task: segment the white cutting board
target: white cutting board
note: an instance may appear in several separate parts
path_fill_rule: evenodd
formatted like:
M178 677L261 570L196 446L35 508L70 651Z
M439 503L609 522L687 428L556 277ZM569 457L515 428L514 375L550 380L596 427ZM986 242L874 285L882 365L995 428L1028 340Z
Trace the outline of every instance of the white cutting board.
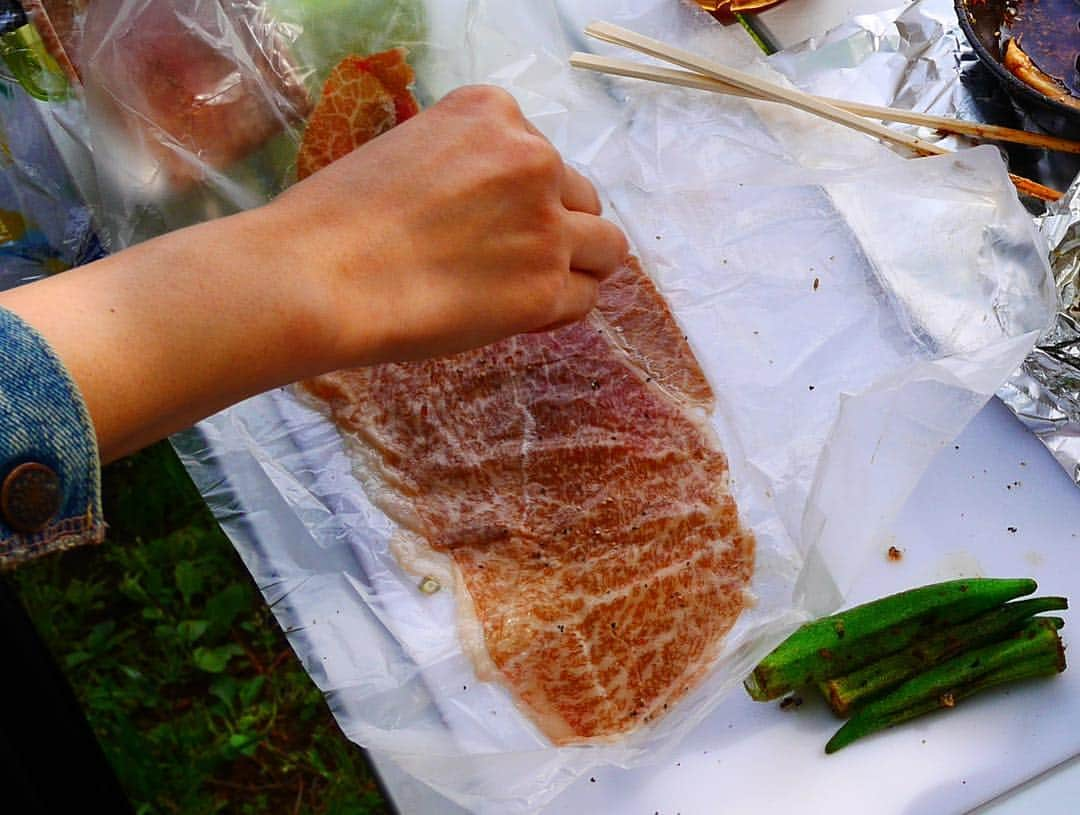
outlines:
M964 813L1080 753L1080 664L1058 677L990 691L955 708L866 739L833 756L824 756L823 746L839 724L821 702L809 697L799 710L781 711L776 703L755 703L737 692L689 737L676 754L659 765L631 770L601 769L583 778L544 810L546 815L593 813L695 815L762 813L912 815ZM996 400L984 409L958 440L940 453L889 533L879 543L880 555L865 567L849 598L853 604L920 584L962 576L1030 576L1039 580L1039 594L1065 594L1080 603L1080 492L1041 445ZM374 755L392 796L407 815L459 812L448 801L429 794ZM1040 815L1080 812L1080 803L1067 786L1038 809ZM1080 619L1066 614L1065 642L1080 641ZM902 561L892 562L885 555L891 545L903 550Z

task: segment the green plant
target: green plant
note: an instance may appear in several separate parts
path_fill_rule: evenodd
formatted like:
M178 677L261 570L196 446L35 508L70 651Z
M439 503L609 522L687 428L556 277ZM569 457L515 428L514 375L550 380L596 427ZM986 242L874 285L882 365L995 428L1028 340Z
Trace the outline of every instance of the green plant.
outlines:
M90 722L138 813L310 813L314 815L361 815L386 811L362 751L345 739L330 715L321 694L304 672L236 554L216 524L169 446L160 445L106 469L104 479L109 538L103 546L79 549L19 568L13 579L37 627L71 682Z

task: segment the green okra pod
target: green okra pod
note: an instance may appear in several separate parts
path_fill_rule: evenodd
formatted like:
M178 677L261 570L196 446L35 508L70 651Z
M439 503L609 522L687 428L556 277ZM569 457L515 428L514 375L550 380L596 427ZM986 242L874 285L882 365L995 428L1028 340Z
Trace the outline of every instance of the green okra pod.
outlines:
M943 582L898 593L806 624L764 658L744 684L751 697L759 701L774 699L797 687L841 676L905 647L928 628L959 623L1015 598L1034 592L1038 585L1032 579L973 578Z
M953 707L958 700L984 689L1003 682L1056 673L1065 670L1064 648L1056 631L1064 624L1060 618L1036 618L1006 640L975 649L935 666L902 684L887 695L867 705L855 714L834 735L826 745L825 753L833 753L866 735L908 720L936 709Z
M917 639L902 650L871 663L847 675L831 678L820 683L819 687L830 706L838 715L845 716L856 706L876 697L929 667L970 649L999 640L1023 626L1034 614L1068 608L1067 600L1063 597L1041 597L1008 603L962 623L939 630Z

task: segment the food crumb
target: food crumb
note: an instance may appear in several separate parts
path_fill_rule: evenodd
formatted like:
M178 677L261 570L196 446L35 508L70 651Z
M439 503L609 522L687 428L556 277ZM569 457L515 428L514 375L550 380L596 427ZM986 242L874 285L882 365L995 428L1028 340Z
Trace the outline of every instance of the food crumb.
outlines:
M437 579L430 575L422 578L418 586L419 590L423 593L429 595L439 592L441 585Z
M815 389L815 386L813 385L809 385L808 388L811 392L812 391Z
M590 777L590 779L589 779L591 783L596 783L596 781L595 777Z
M791 710L800 707L803 703L803 699L796 694L783 698L779 704L780 710Z
M956 703L954 695L950 692L945 692L940 698L940 702L943 707L950 708L955 707Z
M1011 533L1015 533L1018 531L1017 527L1013 526L1009 526L1008 528L1007 526L1007 531Z
M812 288L813 291L818 291L820 284L820 278L815 277L813 281Z
M896 562L902 560L903 556L903 551L899 548L895 546L890 546L887 551L887 556L890 561Z

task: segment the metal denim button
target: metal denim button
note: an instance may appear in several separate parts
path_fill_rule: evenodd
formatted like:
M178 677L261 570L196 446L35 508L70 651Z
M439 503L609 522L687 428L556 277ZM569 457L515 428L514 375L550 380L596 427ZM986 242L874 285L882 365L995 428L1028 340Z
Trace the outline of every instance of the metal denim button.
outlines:
M40 532L59 511L62 498L59 475L52 469L42 463L31 462L19 465L10 471L0 487L0 515L8 526L16 532L28 534Z

